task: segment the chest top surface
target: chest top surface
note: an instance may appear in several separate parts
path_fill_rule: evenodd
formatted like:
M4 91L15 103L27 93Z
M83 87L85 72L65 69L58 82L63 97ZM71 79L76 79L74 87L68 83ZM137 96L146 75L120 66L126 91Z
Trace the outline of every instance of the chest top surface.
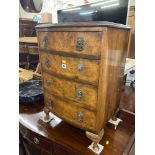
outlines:
M76 27L112 27L125 29L129 29L131 28L127 25L120 24L111 22L103 21L98 21L94 22L72 22L66 23L52 24L53 23L41 24L37 25L36 28L37 30L45 28L61 28Z

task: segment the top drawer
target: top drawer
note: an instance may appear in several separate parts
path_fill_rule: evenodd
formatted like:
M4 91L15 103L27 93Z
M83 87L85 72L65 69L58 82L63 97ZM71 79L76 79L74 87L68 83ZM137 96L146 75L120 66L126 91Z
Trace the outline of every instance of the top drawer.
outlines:
M76 54L81 54L95 56L100 56L100 50L101 44L102 32L38 32L39 43L40 49L44 49L61 52Z

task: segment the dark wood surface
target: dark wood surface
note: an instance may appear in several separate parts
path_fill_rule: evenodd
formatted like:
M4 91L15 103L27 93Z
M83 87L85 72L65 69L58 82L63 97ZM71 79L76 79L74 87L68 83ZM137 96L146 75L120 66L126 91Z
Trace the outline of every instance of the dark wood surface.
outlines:
M126 88L122 90L125 92L121 94L120 107L122 109L126 110L130 112L135 113L135 102L133 102L135 99L135 92L134 94L135 89L130 87L124 87Z
M19 116L20 122L20 129L23 128L27 129L29 131L33 133L28 134L30 140L32 139L31 134L35 135L43 141L45 141L45 144L43 144L43 148L48 150L53 148L54 150L54 155L95 155L95 153L94 153L87 148L90 144L91 142L87 137L86 139L85 133L84 131L78 128L74 127L63 121L57 126L53 128L50 125L43 122L40 119L42 112L43 106L44 108L43 102L39 102L41 103L35 103L28 105L20 104L19 108L20 118ZM104 129L105 129L105 133L100 143L105 147L103 153L102 151L101 155L122 155L125 149L125 152L128 146L129 148L128 143L132 140L130 140L134 133L134 115L123 111L120 111L119 116L124 120L122 121L115 132L114 128L111 124L107 123ZM122 91L123 100L121 100L121 108L125 109L124 108L132 106L134 107L134 101L135 103L134 97L130 97L134 94L134 92L131 88L127 88L127 86L123 92ZM52 148L49 148L49 143L52 143ZM107 146L106 141L110 141L108 145ZM70 152L64 154L65 151ZM50 154L47 152L43 154ZM44 145L47 143L46 147ZM41 145L40 148L42 147ZM34 155L36 154L31 154Z

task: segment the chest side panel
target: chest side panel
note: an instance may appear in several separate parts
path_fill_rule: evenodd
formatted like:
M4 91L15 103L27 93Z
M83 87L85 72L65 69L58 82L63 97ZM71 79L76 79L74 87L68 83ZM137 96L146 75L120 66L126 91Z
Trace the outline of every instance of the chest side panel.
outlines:
M108 115L108 119L111 117L119 106L120 102L121 87L123 83L124 70L126 57L128 45L129 37L129 30L115 29L109 28L108 31L108 78L108 86L107 90L108 94L108 101L107 99L108 105L108 110L109 108Z
M100 74L98 92L98 105L97 110L98 108L97 117L96 128L98 131L102 129L105 124L109 119L109 118L113 116L116 110L119 106L120 93L120 89L122 80L124 67L125 63L126 54L128 45L128 38L129 30L126 30L114 28L108 28L103 30L104 36L102 42L103 45L101 55L101 63Z

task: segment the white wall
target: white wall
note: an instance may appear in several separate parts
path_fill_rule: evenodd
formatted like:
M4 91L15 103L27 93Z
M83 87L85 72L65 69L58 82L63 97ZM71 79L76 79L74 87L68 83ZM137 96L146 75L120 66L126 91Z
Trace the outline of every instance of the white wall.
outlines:
M130 4L131 6L135 6L135 0L130 0Z
M71 4L76 6L80 5L84 5L84 0L60 0L63 1L64 5L65 8L67 5L67 4ZM97 2L102 0L86 0L90 3L92 3ZM130 0L130 5L135 5L135 0Z
M52 13L52 18L53 18L51 22L56 23L57 23L57 9L56 0L43 0L43 5L42 9L40 13L27 13L22 7L20 3L19 6L19 18L26 18L35 20L39 20L41 16L41 13L48 12L48 13Z
M72 4L76 6L81 5L85 4L84 3L84 0L43 0L43 7L40 13L28 13L24 11L21 5L19 7L19 18L27 18L37 20L39 20L40 16L40 14L44 12L48 12L52 13L53 21L53 23L57 23L57 9L59 10L64 8L68 5L66 4ZM130 5L132 5L130 6L135 5L135 0L130 0ZM102 1L100 0L86 0L89 1L91 3L99 1ZM38 19L33 19L36 18Z

